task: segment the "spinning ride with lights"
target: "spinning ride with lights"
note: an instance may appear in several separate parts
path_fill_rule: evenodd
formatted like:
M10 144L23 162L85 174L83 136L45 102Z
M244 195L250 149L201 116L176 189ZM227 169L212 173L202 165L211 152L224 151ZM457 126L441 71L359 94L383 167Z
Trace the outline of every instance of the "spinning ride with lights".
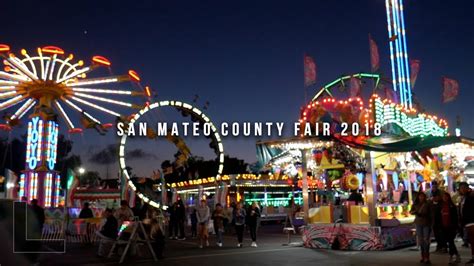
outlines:
M209 126L210 132L209 137L211 140L209 147L213 149L218 163L218 166L214 181L220 181L224 165L224 153L222 141L217 129L210 119L199 109L187 103L179 101L159 101L151 104L145 107L133 116L125 128L134 127L135 123L142 122L145 114L156 111L161 108L170 107L180 112L185 116L190 116L193 122L197 122L201 125ZM119 162L122 174L127 180L128 184L136 193L138 197L146 203L154 207L159 208L161 204L151 196L139 190L131 179L131 177L127 169L126 160L126 146L128 134L124 134L121 138L119 152ZM166 136L166 139L175 145L179 152L179 155L177 159L177 164L184 164L192 153L182 138L172 135L168 132ZM147 137L151 139L155 139L159 137L156 132L149 127L147 130ZM187 180L180 183L187 183ZM160 181L165 182L164 178Z
M25 49L21 49L21 58L11 53L9 45L0 44L0 54L3 58L4 71L0 71L0 101L0 111L10 109L17 105L22 104L13 114L3 116L7 123L1 125L1 129L10 130L15 126L19 125L20 121L29 111L33 109L28 126L26 161L26 168L21 175L19 197L25 197L29 200L37 199L40 205L45 207L58 206L60 189L60 176L54 169L57 157L58 133L59 129L57 113L68 126L70 133L79 133L83 131L69 115L67 110L73 110L79 114L81 124L87 128L94 128L103 133L113 125L110 123L103 123L88 110L98 111L122 120L128 119L119 112L104 107L103 104L140 109L142 106L120 100L112 99L115 97L150 96L150 88L137 86L137 89L119 89L118 83L128 82L137 83L141 80L135 71L129 70L127 74L119 76L87 77L97 69L103 67L107 68L111 66L111 62L107 58L100 56L92 56L91 65L86 66L83 60L76 61L72 54L66 55L65 51L58 47L48 46L37 49L37 55L30 55ZM70 109L63 108L66 104ZM97 95L108 95L106 97Z

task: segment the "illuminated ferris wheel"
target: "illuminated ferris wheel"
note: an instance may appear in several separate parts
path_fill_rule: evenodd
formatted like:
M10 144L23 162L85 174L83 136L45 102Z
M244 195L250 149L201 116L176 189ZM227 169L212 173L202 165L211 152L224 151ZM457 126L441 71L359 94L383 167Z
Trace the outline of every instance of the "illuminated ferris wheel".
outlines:
M52 46L38 48L35 55L30 55L25 49L21 49L21 58L11 53L9 45L0 45L0 54L3 58L4 71L0 71L0 101L0 112L21 104L13 113L4 117L7 122L6 126L2 124L3 129L10 129L14 126L35 106L35 113L41 113L46 120L54 120L49 117L58 112L69 128L69 133L76 133L83 131L68 114L65 109L64 105L81 114L82 125L86 121L87 127L98 127L105 130L113 124L104 124L93 114L84 110L84 106L116 117L123 117L118 111L104 107L103 104L108 104L139 109L143 107L132 103L116 99L117 96L151 96L151 92L149 87L134 89L120 89L118 83L128 82L139 83L141 77L133 70L129 70L126 75L88 78L89 73L101 67L111 67L111 62L103 56L92 56L91 65L86 66L83 60L74 60L73 54L66 55L63 49Z

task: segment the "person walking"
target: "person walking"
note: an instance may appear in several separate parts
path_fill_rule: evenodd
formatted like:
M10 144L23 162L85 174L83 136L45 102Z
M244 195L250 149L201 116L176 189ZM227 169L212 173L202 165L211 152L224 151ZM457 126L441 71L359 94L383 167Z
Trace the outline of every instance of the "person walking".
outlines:
M444 239L445 234L442 231L442 219L441 215L442 199L440 190L437 190L433 192L432 197L431 204L433 216L433 224L432 228L434 237L436 242L437 243L435 252L440 253L447 253L447 247L446 245L447 241L448 240Z
M429 251L430 245L430 239L432 223L432 208L430 203L427 199L426 194L422 193L418 193L417 200L410 211L411 214L415 215L415 220L414 222L416 226L416 233L419 245L420 245L421 257L420 263L430 264L430 257Z
M210 217L210 210L205 199L202 199L198 208L197 209L198 232L200 244L199 243L199 248L203 248L204 243L208 246L209 246L208 235L208 225Z
M215 209L212 215L213 222L214 224L214 228L217 239L217 243L216 243L218 247L222 247L223 243L224 221L225 218L224 211L221 204L217 203L215 207Z
M466 182L461 182L459 185L459 193L463 196L459 207L460 213L461 224L462 228L466 231L468 237L468 241L471 247L471 259L466 264L474 264L474 194L469 187L469 184Z
M258 220L260 216L260 210L256 202L253 202L251 206L249 207L249 211L247 212L248 218L247 218L250 234L252 240L251 247L257 247L256 238L256 233L258 224Z
M235 228L237 236L238 242L237 247L242 247L243 237L244 227L245 225L246 213L245 209L242 208L242 204L241 203L237 203L234 210L233 219L235 224Z
M456 207L451 198L450 193L443 193L440 203L441 231L441 239L447 242L447 245L449 252L450 257L449 262L451 264L460 262L460 256L456 247L454 240L456 236L458 227L458 215Z

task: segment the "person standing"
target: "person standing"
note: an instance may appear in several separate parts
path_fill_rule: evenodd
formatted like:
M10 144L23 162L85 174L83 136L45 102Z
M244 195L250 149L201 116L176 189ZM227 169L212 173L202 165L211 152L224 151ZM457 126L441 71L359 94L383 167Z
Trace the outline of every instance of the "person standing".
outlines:
M42 207L38 205L38 203L37 199L32 199L30 203L31 203L31 209L35 215L35 216L37 220L37 228L39 233L40 231L40 237L42 234L42 232L45 221L45 215L44 210Z
M235 228L238 240L238 244L237 247L242 247L243 237L244 227L245 225L246 213L245 209L242 208L242 204L241 203L237 203L234 210L233 219L235 224Z
M168 226L169 234L169 238L170 240L174 239L178 239L178 227L177 208L177 202L174 202L170 208L168 208L169 217Z
M186 218L186 212L185 207L182 200L180 199L179 198L176 204L176 212L177 224L179 231L179 235L178 240L183 240L187 239L185 237L184 226Z
M442 235L441 239L447 242L447 246L449 250L450 259L448 263L456 263L460 262L460 256L455 245L454 240L456 236L458 227L458 215L456 207L451 198L450 193L443 193L440 203L441 230L440 231Z
M83 205L83 207L79 215L79 218L82 219L87 219L94 218L94 215L92 211L89 207L89 203L87 202L86 201ZM87 244L92 244L90 233L92 231L92 227L88 220L85 221L85 225L84 242Z
M150 239L153 241L152 246L157 258L162 259L163 257L163 252L165 245L165 236L157 219L156 218L152 218L151 220Z
M210 210L205 199L202 199L198 208L197 209L198 233L200 242L199 247L203 248L204 243L208 246L209 246L208 235L208 225L210 217Z
M197 211L194 207L190 215L191 225L191 235L193 239L197 237Z
M468 237L468 241L471 247L471 259L465 264L470 264L474 263L474 194L469 187L468 182L461 182L459 185L459 192L462 196L461 202L459 207L460 213L461 225L466 232Z
M353 189L352 191L351 189L351 193L347 200L348 201L352 201L356 204L354 205L363 205L364 203L363 197L361 193L359 193L357 189Z
M253 202L249 209L247 213L248 217L248 220L247 218L251 238L252 240L251 247L257 247L256 238L256 234L258 223L258 219L260 216L260 210L256 202Z
M217 243L216 243L218 247L222 247L223 243L222 242L223 238L222 240L224 229L224 219L225 217L223 209L221 204L217 203L214 211L212 215L213 222L214 224L214 228L216 235L217 239Z
M84 219L93 218L94 216L93 212L92 211L89 207L89 203L87 202L86 201L83 205L83 207L80 212L79 217L80 219Z
M430 240L431 231L432 223L432 208L430 203L427 199L426 194L422 193L418 193L417 197L417 201L412 207L410 211L411 214L415 215L416 235L417 235L419 246L420 244L421 258L420 263L425 263L429 264L430 262L429 256Z
M45 221L45 215L44 210L38 203L37 199L32 199L28 208L27 213L33 213L34 218L30 220L27 224L28 229L25 231L26 235L27 243L29 250L34 251L34 252L25 254L29 261L33 264L37 264L39 256L42 246L42 241L37 241L42 239L43 228ZM30 239L30 241L27 240Z

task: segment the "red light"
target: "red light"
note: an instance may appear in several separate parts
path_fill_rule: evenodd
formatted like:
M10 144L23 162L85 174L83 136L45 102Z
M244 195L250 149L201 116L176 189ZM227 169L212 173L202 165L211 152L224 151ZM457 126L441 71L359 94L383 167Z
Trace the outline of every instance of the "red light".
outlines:
M149 86L145 86L145 92L148 97L151 97L151 90Z
M0 52L8 52L10 51L10 47L8 45L4 44L0 44Z
M96 55L98 56L93 56L92 58L92 62L100 65L107 66L111 66L111 62L106 58L102 56L100 56Z
M71 134L76 134L84 132L83 131L83 129L79 128L75 128L71 129L67 132Z
M0 124L0 130L6 131L10 131L12 130L11 126L10 126L6 124Z
M139 82L140 80L140 78L138 74L133 70L129 70L128 73L128 74L133 81Z
M46 46L42 48L41 47L41 51L45 53L54 54L58 54L63 55L65 51L60 48L55 46Z
M105 123L107 124L103 124L102 126L105 130L106 129L113 127L113 124L111 123Z

